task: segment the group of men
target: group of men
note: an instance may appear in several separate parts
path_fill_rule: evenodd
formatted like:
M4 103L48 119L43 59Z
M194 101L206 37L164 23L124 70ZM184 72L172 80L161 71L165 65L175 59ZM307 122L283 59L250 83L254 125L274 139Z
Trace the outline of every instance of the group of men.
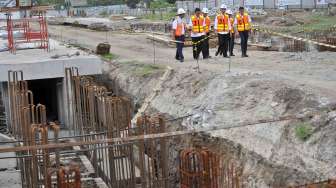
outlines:
M190 31L190 35L192 40L193 48L193 58L198 59L201 51L204 59L210 58L209 49L209 39L211 28L211 20L208 14L209 13L207 8L203 8L202 11L198 8L195 9L195 14L191 16L190 20L188 24L184 21L184 18L186 13L183 8L178 9L177 16L173 22L172 27L172 37L176 44L177 49L175 58L182 62L184 61L183 50L185 39L185 35L187 31ZM228 10L225 5L221 5L220 11L216 16L214 22L214 30L218 36L218 48L215 54L216 56L221 55L227 58L230 56L235 56L233 52L234 46L234 41L236 32L238 32L241 40L241 47L242 57L248 57L247 52L247 43L249 35L251 28L251 18L245 10L243 6L239 8L239 12L234 16L231 10Z

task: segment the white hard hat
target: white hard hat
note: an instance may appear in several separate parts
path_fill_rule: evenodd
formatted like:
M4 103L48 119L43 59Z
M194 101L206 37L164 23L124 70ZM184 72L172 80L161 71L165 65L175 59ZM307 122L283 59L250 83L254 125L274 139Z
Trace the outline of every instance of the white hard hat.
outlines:
M208 12L208 8L204 7L202 10L203 13L208 14L209 10Z
M227 6L224 4L223 3L220 7L220 9L227 9Z
M183 8L179 8L177 12L178 15L185 14L186 13L184 9Z
M226 13L230 15L232 15L232 11L229 9L225 11L227 12Z

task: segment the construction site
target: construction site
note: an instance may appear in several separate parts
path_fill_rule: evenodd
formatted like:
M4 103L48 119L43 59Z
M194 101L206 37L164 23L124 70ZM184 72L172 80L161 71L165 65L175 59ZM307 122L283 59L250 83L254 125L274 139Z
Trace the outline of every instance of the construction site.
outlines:
M209 37L211 59L193 59L192 41L187 33L183 48L184 62L175 60L176 42L171 39L172 22L180 5L187 10L186 19L190 19L195 7L202 8L211 4L206 1L186 5L184 1L174 1L176 6L157 9L141 8L141 0L135 9L120 5L112 6L92 6L81 0L70 0L71 7L58 9L59 2L40 4L27 0L1 0L0 7L0 187L7 188L212 188L336 188L336 2L314 1L310 4L287 5L273 3L279 8L267 8L267 0L263 1L263 6L252 6L249 10L253 25L248 42L248 57L242 59L239 34L235 39L234 55L227 58L215 55L218 44L217 34L211 30ZM218 8L225 1L215 1L209 15L213 19ZM231 9L248 5L248 1L233 1Z

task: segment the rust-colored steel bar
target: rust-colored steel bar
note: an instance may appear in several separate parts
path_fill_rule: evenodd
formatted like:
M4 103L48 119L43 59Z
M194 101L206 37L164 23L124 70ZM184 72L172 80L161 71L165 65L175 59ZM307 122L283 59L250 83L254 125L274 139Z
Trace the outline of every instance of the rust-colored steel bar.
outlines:
M83 146L87 145L107 143L111 144L122 143L127 143L135 141L146 140L161 138L175 137L185 135L211 131L223 130L232 129L240 127L247 127L253 125L278 122L292 120L299 120L306 117L287 116L283 116L285 117L281 117L270 119L266 119L250 122L244 122L228 127L227 125L223 126L218 126L193 130L187 129L189 130L174 131L161 133L151 134L146 135L132 136L117 138L109 138L101 140L85 141L78 141L67 143L52 144L33 146L24 146L4 148L0 148L0 153L11 152L15 152L31 150L45 149L46 148L51 149L67 147L78 146Z
M336 188L336 180L334 179L328 179L330 180L324 181L316 182L308 184L301 185L295 186L291 186L287 188Z
M241 173L239 173L237 168L234 163L220 159L219 155L211 151L206 148L192 148L181 151L180 156L180 178L181 188L236 188L240 188L242 183L239 178Z
M121 97L115 97L109 93L105 87L95 83L91 77L79 76L78 69L70 67L65 70L66 76L67 99L70 101L68 107L70 108L68 116L72 115L76 117L76 122L82 122L77 125L75 123L69 127L75 132L78 131L83 134L108 130L106 135L88 137L84 137L84 142L90 142L96 140L108 138L108 139L119 138L127 135L131 120L131 104L128 99ZM96 175L101 177L110 185L116 187L135 187L135 169L133 157L133 144L128 144L121 146L113 146L109 143L96 143L98 144L88 145L88 147L93 150L87 153L96 171ZM107 145L111 145L107 148L103 149L96 149ZM75 120L70 120L71 124Z
M60 167L57 174L57 178L58 188L81 188L81 174L79 165L73 164L69 165L71 166L61 167Z
M165 138L158 138L154 139L145 141L138 141L137 147L139 151L136 163L139 168L142 179L141 183L142 187L168 187L168 183L167 180L168 176L167 161L167 147ZM154 134L161 133L165 131L165 124L163 118L160 116L155 116L151 117L147 115L143 115L137 119L135 132L133 133L136 135L141 135Z
M48 168L47 174L46 176L48 184L44 186L46 187L44 188L53 188L52 183L53 183L52 181L52 177L54 173L57 177L58 169L60 168Z
M58 141L59 133L60 129L60 125L53 122L50 123L50 128L54 133L54 143L56 143L57 145ZM60 157L59 150L57 147L55 150L55 156L56 168L59 168L60 166Z
M21 119L22 121L21 113L21 109L24 105L23 101L28 101L23 98L27 91L27 85L26 81L23 81L23 72L21 71L8 71L8 87L9 105L10 109L9 118L10 122L9 131L13 134L15 138L20 139L22 139L23 134L22 136Z

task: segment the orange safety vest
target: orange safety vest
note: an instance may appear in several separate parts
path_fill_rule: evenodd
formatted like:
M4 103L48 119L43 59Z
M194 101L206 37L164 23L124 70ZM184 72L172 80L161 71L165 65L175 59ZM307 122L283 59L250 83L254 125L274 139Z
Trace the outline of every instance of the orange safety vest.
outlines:
M204 28L203 24L204 22L204 18L203 16L197 17L194 14L194 17L193 15L191 19L192 23L192 32L197 33L202 33L204 32Z
M209 16L205 17L205 26L206 24L205 32L208 33L209 33L211 26L211 20Z
M184 24L182 23L177 23L177 27L175 31L175 36L182 36L183 35L182 31L183 31Z
M221 14L217 15L217 32L229 32L229 24L228 26L229 21L228 23L229 18L227 14Z
M239 15L241 14L239 12L236 16L237 22L237 27L238 31L247 31L251 29L251 28L249 20L247 12L246 14L245 12L243 16Z
M234 33L234 26L233 28L234 22L234 20L231 16L230 20L231 26L231 33Z

